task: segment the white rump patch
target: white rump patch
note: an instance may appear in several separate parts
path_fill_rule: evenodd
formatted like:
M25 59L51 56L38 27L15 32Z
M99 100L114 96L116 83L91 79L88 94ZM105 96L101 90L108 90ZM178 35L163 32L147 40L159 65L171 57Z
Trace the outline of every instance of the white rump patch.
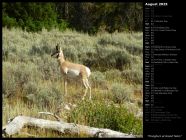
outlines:
M91 73L89 68L88 67L84 67L86 68L86 70L88 77L89 77Z
M71 78L79 76L80 72L79 70L72 69L68 69L67 74L68 77L73 77Z

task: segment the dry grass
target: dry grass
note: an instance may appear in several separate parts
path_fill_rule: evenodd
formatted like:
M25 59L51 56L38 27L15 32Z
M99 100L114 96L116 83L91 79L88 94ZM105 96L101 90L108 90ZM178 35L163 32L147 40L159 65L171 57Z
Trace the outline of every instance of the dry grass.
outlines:
M57 30L48 31L44 29L40 32L36 33L31 33L23 31L19 29L10 29L3 28L3 112L2 116L3 120L3 125L7 124L7 120L21 114L36 117L40 117L54 120L54 118L50 116L42 116L37 113L41 111L54 112L60 110L58 115L67 122L74 120L71 118L74 111L78 114L76 121L82 124L98 127L101 125L121 131L136 134L142 134L142 117L135 117L142 109L143 104L142 101L143 94L142 87L142 74L143 67L142 62L143 58L142 49L143 44L142 37L142 33L119 33L109 34L107 33L91 36L73 31L69 31L61 32ZM60 73L56 60L49 56L57 43L61 45L67 60L87 65L91 68L92 74L90 80L92 88L92 104L88 103L88 99L89 93L87 93L86 101L82 103L83 90L84 92L81 82L68 81L68 95L64 96L63 78ZM109 110L114 113L114 110L125 108L128 113L132 113L132 116L129 114L131 120L118 115L117 118L111 118L116 114L110 114L109 119L107 115L107 105L109 105L113 103L113 107ZM40 137L61 137L61 134L54 132L47 132L44 130L39 130ZM33 130L32 135L27 134L29 128L26 128L22 131L26 133L17 135L15 137L39 137L38 131ZM89 122L82 119L84 113L87 115L94 114L97 120L92 120L91 116ZM118 127L117 122L112 122L114 119L123 121L123 125ZM100 112L100 115L94 113L97 111L93 109L94 105L97 108L101 108ZM124 124L127 120L130 122L134 121L136 125L130 123ZM90 109L83 110L86 104ZM83 134L77 137L87 137ZM102 121L107 119L107 122Z

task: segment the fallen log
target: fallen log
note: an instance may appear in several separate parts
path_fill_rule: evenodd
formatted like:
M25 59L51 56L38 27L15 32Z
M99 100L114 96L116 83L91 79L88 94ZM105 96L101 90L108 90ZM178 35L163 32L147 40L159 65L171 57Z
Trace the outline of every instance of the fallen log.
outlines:
M132 138L135 138L136 136L123 133L115 131L108 129L91 127L77 124L72 123L68 123L61 121L53 121L49 120L41 119L25 116L18 116L13 119L7 125L3 127L3 131L4 135L11 136L17 133L19 133L24 126L32 126L40 128L49 129L55 130L64 134L78 134L76 135L83 133L89 136L90 137L106 138L113 137Z

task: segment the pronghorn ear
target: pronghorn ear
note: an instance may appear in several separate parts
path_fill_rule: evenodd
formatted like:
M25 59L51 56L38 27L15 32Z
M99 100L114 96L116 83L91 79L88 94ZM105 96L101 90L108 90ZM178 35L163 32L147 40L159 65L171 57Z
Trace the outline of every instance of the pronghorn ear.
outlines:
M56 49L58 52L59 50L59 44L57 44Z

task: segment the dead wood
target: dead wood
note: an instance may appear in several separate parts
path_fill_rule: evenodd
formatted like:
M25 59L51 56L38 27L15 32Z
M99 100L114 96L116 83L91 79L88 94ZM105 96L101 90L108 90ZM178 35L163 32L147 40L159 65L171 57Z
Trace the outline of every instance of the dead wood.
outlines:
M6 136L11 136L17 133L19 133L24 126L32 126L40 128L49 129L55 130L64 134L70 134L74 135L74 134L78 136L78 135L83 133L90 137L97 137L101 138L106 137L106 138L113 137L131 138L135 138L136 136L123 133L111 130L110 129L98 128L87 126L71 123L67 123L59 119L59 117L56 117L56 115L51 113L41 112L39 112L45 114L55 116L55 118L61 121L54 121L36 118L31 117L27 116L18 116L16 117L12 120L7 125L3 127L3 134Z

